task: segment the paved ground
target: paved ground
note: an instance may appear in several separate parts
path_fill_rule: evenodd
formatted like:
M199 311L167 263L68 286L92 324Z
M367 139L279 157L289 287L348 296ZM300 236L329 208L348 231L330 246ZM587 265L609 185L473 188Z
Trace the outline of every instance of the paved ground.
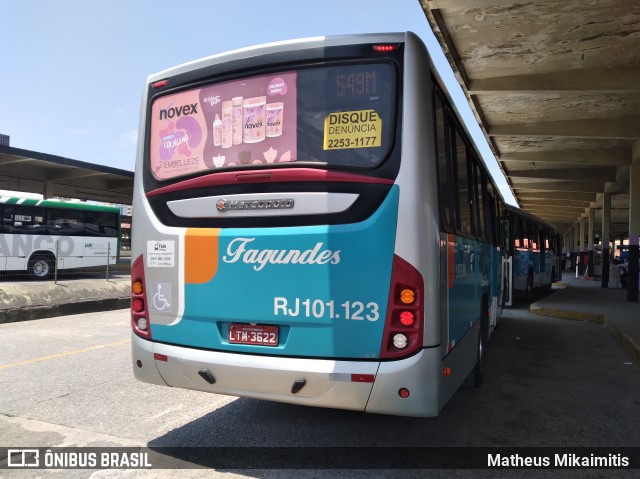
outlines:
M370 415L354 412L300 407L154 386L136 382L131 373L128 310L83 314L0 325L0 447L113 446L293 447L297 446L454 447L548 446L640 447L640 371L603 324L531 315L525 302L506 312L490 342L486 381L481 389L462 387L437 418L420 419ZM306 478L425 477L426 471L282 470L233 470L229 471L206 471L207 477ZM429 471L429 477L635 477L635 471L495 471L443 471ZM128 477L176 477L171 471L0 471L0 478L49 477L93 478ZM205 471L179 471L179 477L203 477Z
M562 282L554 286L554 294L544 297L531 304L531 312L539 315L596 322L604 324L619 342L630 357L640 365L640 303L626 301L627 293L626 289L601 288L601 281L590 281L581 279L576 279L572 273L565 272Z

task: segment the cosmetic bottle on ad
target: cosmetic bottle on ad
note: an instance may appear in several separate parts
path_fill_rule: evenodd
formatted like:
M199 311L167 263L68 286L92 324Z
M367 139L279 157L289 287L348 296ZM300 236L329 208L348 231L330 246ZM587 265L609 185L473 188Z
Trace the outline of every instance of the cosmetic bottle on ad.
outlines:
M283 102L278 102L276 103L271 103L266 105L266 137L277 137L282 135L283 117Z
M216 114L215 119L213 123L213 142L214 146L221 146L222 138L222 122L218 114Z
M265 116L266 96L261 96L243 100L243 139L244 143L255 143L263 141L265 137L266 120Z
M233 122L232 113L232 101L222 101L222 108L222 148L230 148L232 145L232 126Z
M232 141L233 145L237 145L242 143L243 139L243 97L233 97L232 100Z

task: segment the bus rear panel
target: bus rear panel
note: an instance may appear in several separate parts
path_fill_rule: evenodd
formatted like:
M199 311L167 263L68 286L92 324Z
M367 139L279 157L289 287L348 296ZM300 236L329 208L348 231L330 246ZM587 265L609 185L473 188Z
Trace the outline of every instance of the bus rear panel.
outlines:
M281 402L413 416L435 416L449 393L442 393L442 362L440 302L438 295L440 254L435 177L427 165L433 150L430 120L419 109L428 107L431 78L426 50L413 34L386 34L378 36L325 38L263 46L208 58L150 76L144 102L135 183L132 254L132 290L133 370L138 379L150 383ZM420 81L427 92L422 99L417 94Z

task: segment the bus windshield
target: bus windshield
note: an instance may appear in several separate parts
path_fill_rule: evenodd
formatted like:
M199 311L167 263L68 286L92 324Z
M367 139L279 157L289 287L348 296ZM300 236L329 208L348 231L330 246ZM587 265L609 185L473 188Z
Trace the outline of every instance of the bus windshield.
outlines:
M364 169L374 168L384 161L392 148L397 102L396 69L391 62L370 62L303 67L206 84L155 97L151 103L151 115L149 165L155 178L159 181L221 169L240 168L295 162Z

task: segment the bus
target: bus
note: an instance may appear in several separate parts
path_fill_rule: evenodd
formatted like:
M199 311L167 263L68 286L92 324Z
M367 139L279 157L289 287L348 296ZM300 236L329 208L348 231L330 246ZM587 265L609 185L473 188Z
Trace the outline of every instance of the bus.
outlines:
M407 32L314 38L263 45L212 56L151 75L145 85L134 185L132 256L132 366L136 379L153 384L287 403L417 417L435 416L464 381L479 386L484 377L487 342L496 322L503 270L501 217L505 204L430 61L426 47L415 34Z
M506 264L508 264L504 277L506 283L504 289L504 306L512 306L514 293L528 300L533 299L535 290L540 289L546 291L551 291L552 283L560 280L561 276L562 245L559 232L552 226L540 219L512 205L506 205L506 211L502 223L504 230Z
M52 278L56 270L99 266L116 263L119 255L120 219L120 210L115 207L56 200L43 200L4 196L0 200L0 216L2 220L0 227L0 271L23 271L35 280L46 280Z

